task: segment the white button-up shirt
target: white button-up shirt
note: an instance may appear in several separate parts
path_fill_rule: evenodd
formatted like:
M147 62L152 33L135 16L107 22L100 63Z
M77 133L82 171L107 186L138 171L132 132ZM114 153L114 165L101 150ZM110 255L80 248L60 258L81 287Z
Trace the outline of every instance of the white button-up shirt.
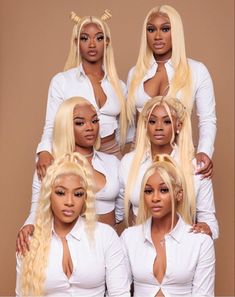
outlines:
M160 284L153 274L153 266L157 253L151 237L151 228L152 218L148 219L144 224L128 228L122 233L121 237L126 257L127 263L129 263L129 279L134 281L134 297L155 297L160 288L165 297L184 296L214 296L215 259L213 240L208 236L204 234L196 234L188 232L190 226L185 223L180 217L174 229L169 234L165 235L166 261L166 269L165 276Z
M60 296L103 297L105 293L105 283L107 286L109 297L130 297L129 290L127 272L123 251L120 240L114 230L108 225L100 223L96 223L94 234L94 242L89 239L86 232L84 220L80 216L74 227L66 237L73 265L73 272L69 279L65 274L62 267L63 253L63 247L61 239L57 235L52 229L52 235L47 268L46 266L45 293L46 296ZM20 260L17 258L17 276L16 293L19 297Z
M120 162L115 156L104 153L98 151L94 151L92 161L92 165L94 169L101 173L105 176L106 182L104 186L101 190L97 192L95 196L96 200L95 199L96 214L100 215L108 213L115 209L115 215L117 223L123 219L123 214L124 210L123 205L123 197L119 194L120 190L119 177L119 168ZM30 224L34 224L36 212L39 196L41 186L41 182L38 178L36 171L33 178L32 192L32 196L30 213L24 225Z
M205 152L211 159L214 149L214 144L216 132L216 122L215 103L215 99L213 85L211 77L205 65L200 62L191 59L187 59L191 70L192 80L192 96L193 100L196 104L197 112L199 119L199 142L197 152ZM155 75L158 65L154 59L153 60L150 67L144 77L141 83L138 87L135 94L136 102L136 107L140 112L146 102L151 97L144 91L144 82L151 78ZM174 75L174 69L171 63L171 59L165 63L165 68L168 76L168 80L170 83ZM132 78L135 67L134 67L129 71L127 85L128 87ZM176 96L180 99L182 97L179 91Z
M211 179L206 178L202 179L202 175L198 175L194 174L194 183L196 198L196 222L204 222L208 224L211 230L213 239L217 239L219 235L219 231L218 224L217 220L215 216L215 209L213 189L212 183ZM141 183L146 170L150 167L152 163L152 159L150 151L146 152L140 164L140 168L135 181L132 192L130 194L130 201L132 205L134 214L137 216L138 211L141 188ZM119 170L120 190L120 196L124 197L129 173L130 173L130 168L134 157L135 151L132 151L124 156L121 161ZM179 158L177 148L176 144L171 154L171 156L175 161L179 162ZM195 165L195 160L193 162Z
M37 153L43 151L47 151L51 152L52 139L52 135L54 124L55 115L61 103L67 99L79 96L83 97L89 101L95 108L100 120L100 134L101 138L112 134L118 127L118 119L121 109L119 100L106 75L101 82L101 86L107 98L105 104L100 109L98 106L95 97L92 85L89 79L86 75L81 64L80 66L57 74L52 78L49 89L47 103L46 119L43 134L41 140L37 148ZM126 87L124 83L120 81L123 91L124 96L126 92Z

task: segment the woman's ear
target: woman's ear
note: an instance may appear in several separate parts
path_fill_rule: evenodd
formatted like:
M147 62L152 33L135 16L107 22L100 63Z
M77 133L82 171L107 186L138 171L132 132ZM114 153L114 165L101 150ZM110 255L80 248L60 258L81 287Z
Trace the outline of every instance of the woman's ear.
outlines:
M177 119L176 126L176 134L178 135L180 132L182 128L182 122L181 122L178 120Z
M183 190L181 189L177 192L176 197L177 202L180 202L183 198Z
M106 37L106 49L108 46L110 41L109 37Z

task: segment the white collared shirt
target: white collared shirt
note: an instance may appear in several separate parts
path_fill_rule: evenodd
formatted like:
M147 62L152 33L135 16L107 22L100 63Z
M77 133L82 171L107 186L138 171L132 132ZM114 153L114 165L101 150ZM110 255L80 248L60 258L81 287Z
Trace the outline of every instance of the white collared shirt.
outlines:
M194 174L194 184L196 196L196 218L197 222L204 222L208 224L211 230L213 239L217 239L219 235L219 231L218 224L217 220L215 216L215 210L213 188L211 179L206 178L202 179L202 175L198 175ZM141 160L139 171L136 178L136 182L134 183L133 190L130 195L130 201L132 205L134 214L137 216L138 211L141 188L141 184L143 177L145 173L148 168L152 163L152 159L150 151L145 153L142 162ZM133 152L128 153L122 158L119 170L120 190L120 196L124 198L126 185L127 185L128 176L130 172L130 168L134 157L135 151L131 151ZM179 158L177 146L175 145L172 151L171 156L175 161L179 162Z
M192 78L192 94L193 100L196 104L197 112L199 119L199 141L198 145L197 152L204 152L211 158L213 154L214 148L214 144L216 132L216 122L215 103L215 99L212 79L206 67L203 63L196 61L192 59L187 59L191 70ZM143 107L146 102L151 97L144 91L144 82L151 78L155 75L158 65L153 58L151 65L143 79L141 83L138 87L135 94L136 102L136 107L138 111L141 111ZM171 60L165 63L165 66L169 82L171 81L174 75L174 69L171 63ZM129 86L134 72L135 66L129 72L127 86ZM179 91L176 96L180 98L181 96Z
M157 253L151 237L151 228L152 218L148 219L143 225L139 225L125 229L121 236L126 257L127 264L129 264L129 280L134 282L134 297L152 297L156 296L157 292L161 289L165 297L184 296L214 296L215 259L213 240L208 236L204 234L195 234L188 231L190 226L184 223L179 215L179 219L174 229L169 234L165 235L166 261L166 273L161 283L158 282L153 273L153 266Z
M120 162L115 156L104 153L98 151L94 151L92 160L92 164L93 168L104 175L106 179L106 183L102 189L96 193L95 198L96 198L95 205L97 214L100 215L108 213L115 209L115 213L116 221L118 222L123 220L123 214L124 210L123 205L123 197L119 195L120 188L119 181L119 168ZM23 225L34 224L36 212L39 196L41 186L41 182L38 178L36 171L33 178L32 192L32 196L30 214Z
M54 124L55 115L61 103L67 99L79 96L83 97L89 101L95 108L100 121L100 134L101 138L112 134L118 127L118 117L121 110L120 101L106 75L101 82L101 86L107 98L105 104L100 108L98 107L92 85L89 79L86 75L81 64L80 66L57 74L52 78L49 89L47 103L46 119L43 134L41 140L37 148L37 153L43 151L47 151L51 152L52 140L52 135ZM126 87L124 83L120 81L124 96L126 93Z
M114 230L108 225L100 223L96 223L94 234L94 243L88 237L85 228L84 220L80 216L74 227L66 237L73 265L73 272L69 279L65 274L62 267L63 253L63 246L61 240L53 230L52 235L47 268L46 267L45 296L58 296L103 297L105 292L105 283L107 286L109 297L130 297L129 290L127 272L124 256L120 240ZM16 294L19 295L20 260L17 258L17 277Z

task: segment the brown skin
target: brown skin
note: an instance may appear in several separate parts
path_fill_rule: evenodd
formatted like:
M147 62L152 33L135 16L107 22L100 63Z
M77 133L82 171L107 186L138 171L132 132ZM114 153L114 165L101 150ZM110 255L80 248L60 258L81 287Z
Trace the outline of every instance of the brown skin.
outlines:
M180 134L181 126L182 128L182 124L175 116L173 111L172 116L173 124L171 121L164 106L160 105L155 107L149 117L147 125L147 132L151 145L151 150L153 158L157 154L171 154L172 150L170 143L172 136L172 124L173 126L175 136L178 130ZM201 232L207 234L211 236L212 234L210 228L206 223L202 222L197 222L199 223L193 225L192 231L196 233Z
M164 65L165 62L171 58L172 52L171 30L171 26L169 18L163 14L157 14L151 18L147 24L146 32L147 36L147 42L150 49L152 50L154 57L158 64L158 68L156 73L154 77L145 82L144 87L146 93L151 97L159 95L166 95L167 92L168 80L167 74ZM198 170L197 174L202 174L204 178L211 178L213 173L213 163L207 154L203 152L196 153L196 161L198 165L201 163L201 167Z
M95 23L91 23L86 25L82 28L79 40L76 39L75 42L78 43L79 48L82 61L83 68L86 74L90 80L93 87L94 92L97 104L100 108L105 104L107 98L101 87L100 82L104 76L104 72L102 68L103 60L104 46L108 46L109 42L108 40L104 41L104 35L101 29ZM36 166L37 173L40 180L45 176L47 167L53 162L54 158L48 151L43 151L38 154L38 160ZM114 139L115 135L114 133L111 135L109 135L100 140L104 143Z
M74 109L73 121L74 121L75 150L83 155L87 155L93 153L93 147L98 136L99 130L99 122L97 114L95 110L92 105L87 104L82 106L82 108L78 106ZM29 250L29 236L33 236L34 226L32 225L26 225L19 231L16 243L16 251L22 254L25 254L26 250ZM93 174L96 185L96 192L103 188L106 182L105 176L101 173L93 169ZM100 215L98 219L99 221L110 225L114 227L116 222L115 219L115 212L114 210L106 214ZM91 163L92 159L92 156L86 159Z

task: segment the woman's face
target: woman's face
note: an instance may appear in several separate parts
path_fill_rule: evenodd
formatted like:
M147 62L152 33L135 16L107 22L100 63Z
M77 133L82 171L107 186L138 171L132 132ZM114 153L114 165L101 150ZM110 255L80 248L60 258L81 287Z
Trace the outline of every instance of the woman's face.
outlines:
M144 190L144 198L146 207L147 207L151 214L153 218L160 219L167 216L172 216L172 201L171 196L169 190L167 186L161 177L158 171L154 171L156 172L150 176L147 181Z
M99 130L99 120L97 114L95 110L92 106L87 104L87 105L80 106L78 105L75 107L73 116L74 128L75 146L78 147L85 148L89 148L93 147L95 143L98 136Z
M54 217L55 225L62 224L70 224L75 223L77 219L81 213L85 202L86 194L86 190L85 190L81 179L78 175L70 174L65 174L67 175L62 175L56 178L54 183L52 187L51 200L51 207Z
M171 26L169 18L167 16L159 15L160 14L153 16L147 23L147 42L149 47L152 51L155 58L159 59L164 60L171 58L172 50L171 30Z
M104 35L102 30L97 25L93 23L89 23L89 24L83 26L81 30L79 43L80 53L82 60L84 60L90 63L94 63L99 61L103 61L104 47L105 42L104 41Z
M153 110L150 116L149 117L147 124L147 134L152 145L159 147L162 151L165 147L166 150L171 149L172 129L172 125L175 134L177 130L181 128L181 127L173 113L171 113L172 121L171 120L164 106L162 105L157 105Z

